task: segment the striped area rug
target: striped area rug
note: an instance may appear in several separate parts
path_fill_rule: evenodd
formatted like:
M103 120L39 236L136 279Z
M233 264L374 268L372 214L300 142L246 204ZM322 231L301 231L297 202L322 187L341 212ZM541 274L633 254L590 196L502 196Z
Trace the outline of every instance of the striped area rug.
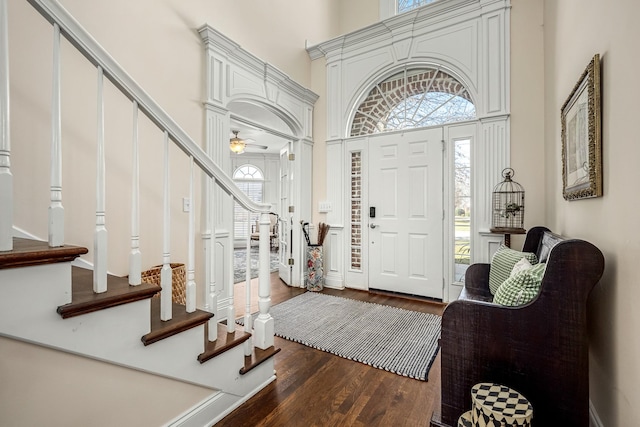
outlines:
M272 307L270 311L275 323L275 334L280 337L400 375L424 381L428 379L428 373L437 353L440 333L440 316L406 310L388 306L317 293L307 292Z

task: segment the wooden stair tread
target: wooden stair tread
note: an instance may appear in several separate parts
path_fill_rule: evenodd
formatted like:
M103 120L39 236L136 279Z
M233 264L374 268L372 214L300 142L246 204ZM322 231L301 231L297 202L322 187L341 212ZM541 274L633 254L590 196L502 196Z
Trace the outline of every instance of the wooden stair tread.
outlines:
M241 344L250 338L251 334L243 330L237 325L233 333L228 333L226 325L217 323L218 333L218 339L214 342L209 341L207 340L205 344L205 351L198 356L198 362L203 363L211 359L224 352Z
M253 355L245 356L244 367L238 372L242 375L247 373L271 357L278 353L282 349L272 346L264 350L254 347L252 354Z
M172 302L172 319L167 321L162 321L160 317L160 298L152 298L151 303L151 332L143 336L141 339L145 346L177 334L184 331L207 323L209 319L213 317L212 313L197 309L191 313L186 312L185 306Z
M162 289L159 286L146 283L136 286L129 285L127 277L125 278L108 275L107 280L107 291L99 294L93 292L93 271L77 267L72 267L72 302L58 307L57 311L63 318L67 318L84 314L144 299L150 298Z
M87 248L69 245L65 245L60 247L49 247L48 242L21 238L13 237L13 250L9 251L0 252L0 269L12 268L54 263L61 262L68 262L72 261L79 256L88 252Z

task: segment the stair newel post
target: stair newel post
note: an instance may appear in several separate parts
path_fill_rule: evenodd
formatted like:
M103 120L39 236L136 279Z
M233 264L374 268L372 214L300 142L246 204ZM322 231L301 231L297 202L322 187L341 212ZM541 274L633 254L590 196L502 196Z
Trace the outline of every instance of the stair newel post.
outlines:
M245 303L244 326L244 331L250 333L252 329L251 304L251 230L251 212L247 209L247 231L246 246L245 291ZM245 355L248 356L252 354L252 343L250 338L245 343Z
M62 154L61 131L61 85L60 62L60 28L58 24L54 22L53 51L52 88L52 99L51 103L52 113L52 133L50 167L50 201L49 212L48 241L50 247L58 247L64 245L64 209L62 203Z
M269 233L270 221L269 212L261 212L259 224L259 296L258 300L259 310L259 314L254 323L254 345L259 348L264 350L274 345L274 321L269 312L271 304L270 291L269 255L270 245Z
M206 272L205 297L206 305L205 309L214 314L217 312L217 299L215 279L215 247L214 210L212 207L213 199L213 193L215 186L215 178L205 175L205 199L203 204L205 209L205 214L204 216L206 224L205 229L205 254ZM208 340L213 342L217 340L217 320L215 316L208 321Z
M193 156L190 156L190 167L189 190L189 200L188 239L187 281L186 288L186 311L190 313L194 312L196 307L196 298L195 267L195 238L194 193L193 189L194 185L194 160Z
M133 101L133 124L132 147L132 192L131 197L132 201L131 216L131 251L129 259L129 285L136 286L141 284L141 253L139 249L139 194L140 190L139 183L139 149L138 126L138 105L137 101Z
M161 321L171 320L172 316L172 271L170 265L170 190L169 167L169 140L168 133L165 129L164 134L164 153L163 176L163 234L163 266L161 270Z
M97 115L97 166L96 189L96 226L94 236L94 259L93 282L94 292L101 293L107 291L107 230L105 224L105 158L104 135L104 96L103 91L104 79L102 66L98 66Z
M8 251L13 249L13 179L10 167L10 125L9 102L9 61L7 0L0 0L0 251Z

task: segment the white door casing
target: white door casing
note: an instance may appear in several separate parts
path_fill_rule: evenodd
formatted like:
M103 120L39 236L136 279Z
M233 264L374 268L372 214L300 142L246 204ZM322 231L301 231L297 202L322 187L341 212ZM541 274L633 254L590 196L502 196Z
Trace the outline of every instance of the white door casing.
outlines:
M290 172L289 147L287 146L280 151L280 171L279 175L280 195L280 212L278 236L279 242L279 260L278 264L279 276L288 286L292 284L291 278L292 270L288 260L292 258L293 254L291 253L292 233L291 233L293 217L289 210L289 204L291 187L290 182Z
M369 271L369 288L417 295L441 299L443 295L443 135L442 127L408 132L371 136L369 140L368 193L369 209L364 213L368 214ZM375 218L371 217L371 208L375 208Z

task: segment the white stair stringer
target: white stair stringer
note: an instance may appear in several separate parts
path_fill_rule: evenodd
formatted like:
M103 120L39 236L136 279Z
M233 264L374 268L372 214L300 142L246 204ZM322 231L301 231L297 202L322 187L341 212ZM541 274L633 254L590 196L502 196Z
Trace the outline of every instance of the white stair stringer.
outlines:
M142 343L141 337L150 331L150 299L138 301L74 317L63 319L56 311L57 307L71 302L71 262L0 270L0 334L64 351L198 385L221 391L229 395L223 401L231 402L244 401L275 378L273 359L267 360L243 376L238 373L244 364L244 352L241 344L202 364L196 358L204 350L204 325L193 328L147 346Z

